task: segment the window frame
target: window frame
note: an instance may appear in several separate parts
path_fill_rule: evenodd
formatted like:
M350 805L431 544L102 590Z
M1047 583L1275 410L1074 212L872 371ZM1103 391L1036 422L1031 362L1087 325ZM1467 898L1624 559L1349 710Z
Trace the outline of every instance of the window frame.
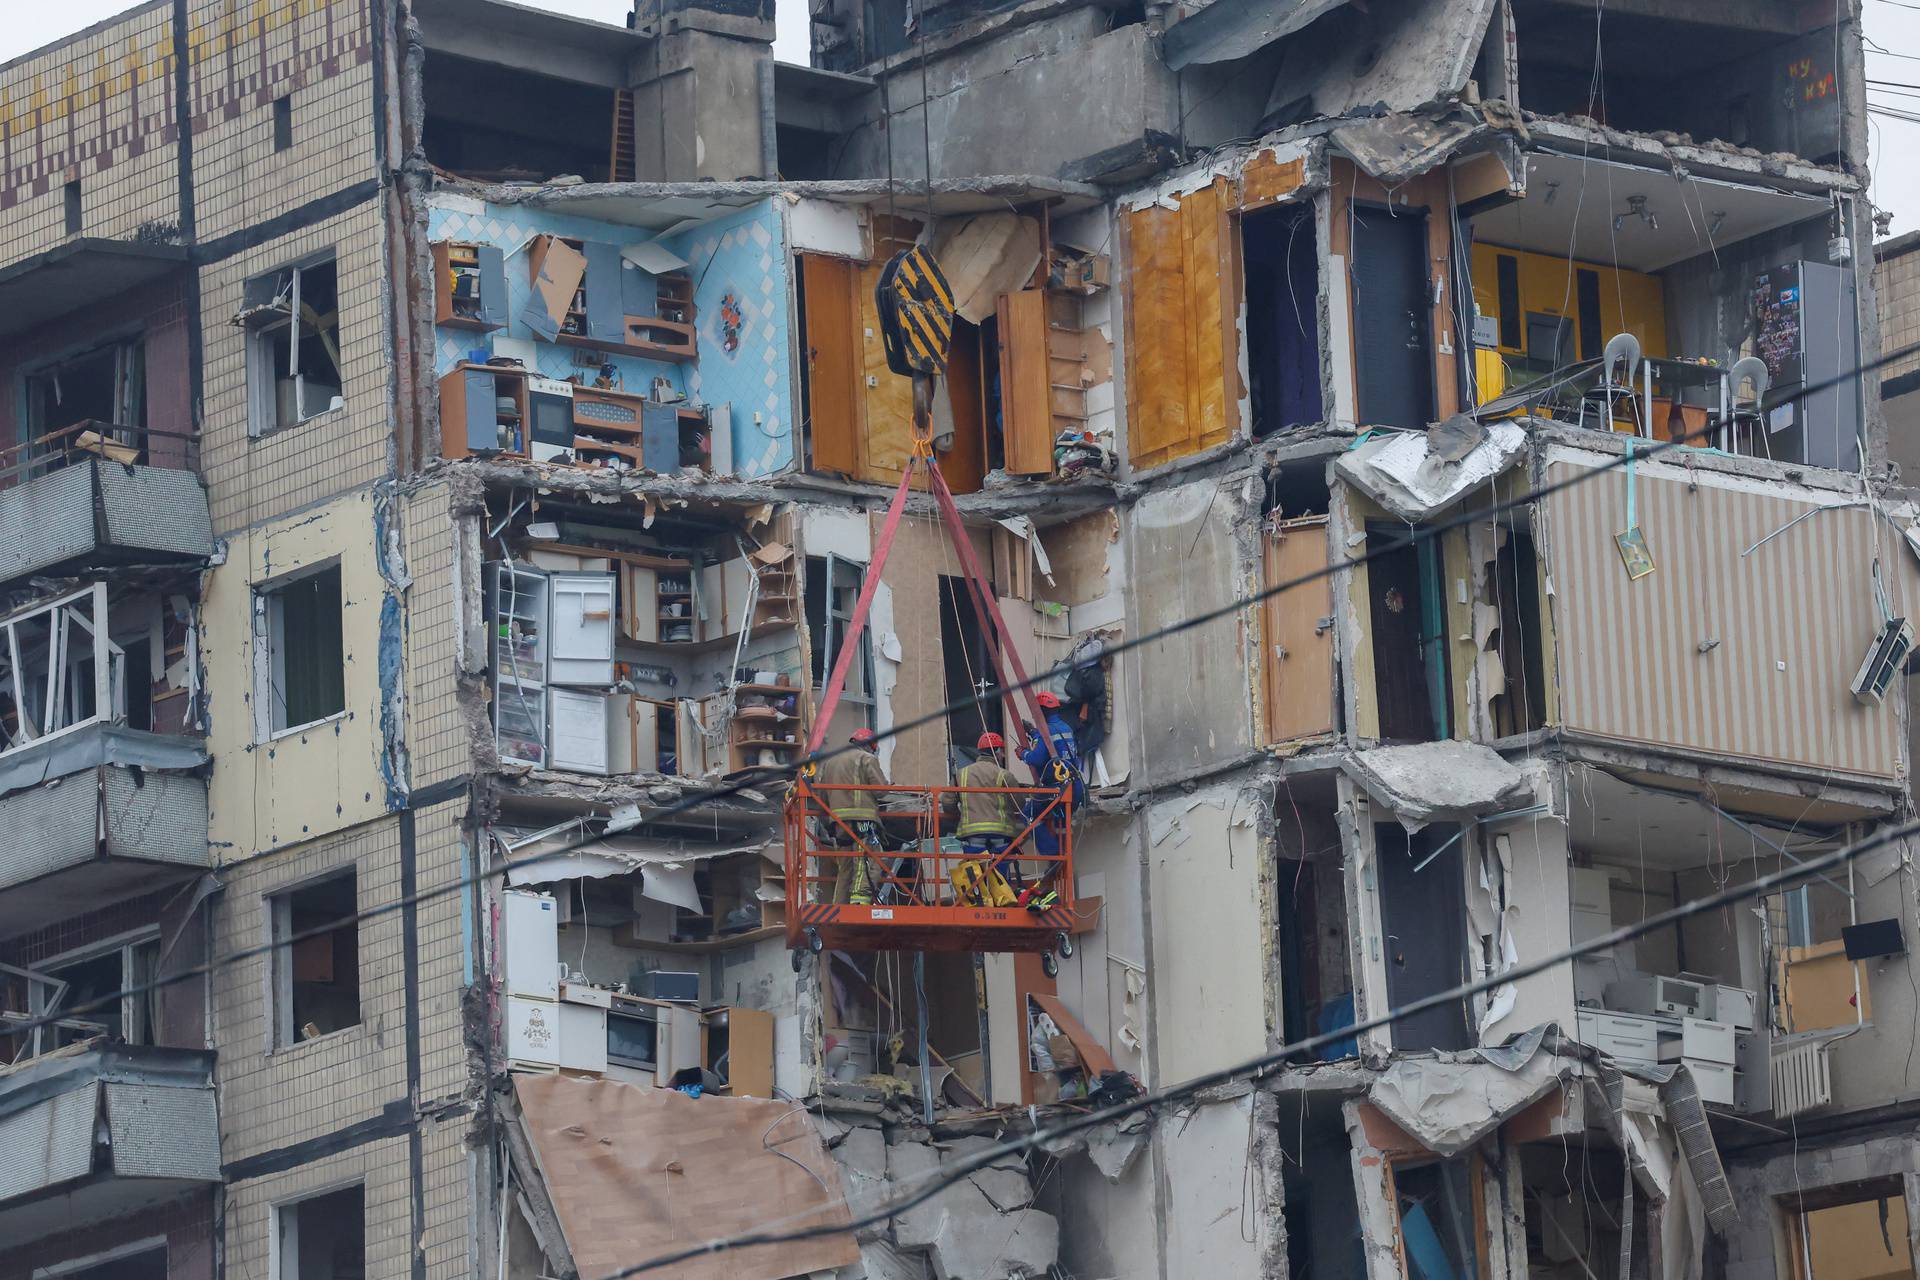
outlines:
M320 574L331 572L340 574L340 593L344 605L346 592L342 557L335 555L253 586L252 619L253 645L254 743L258 746L291 737L343 718L347 713L344 614L338 635L341 671L341 708L313 720L276 727L276 719L284 714L285 643L275 644L275 635L284 633L284 591Z
M297 1261L299 1253L298 1214L300 1206L312 1201L357 1188L360 1192L363 1269L366 1244L367 1178L363 1175L352 1177L272 1203L268 1222L269 1240L269 1280L299 1280ZM286 1256L290 1251L297 1264L290 1270L286 1268Z
M304 374L300 367L298 332L304 274L317 267L330 265L333 269L335 309L331 328L335 370L341 383L338 393L344 409L346 395L344 359L340 347L342 300L340 260L337 250L333 246L250 277L243 286L248 297L260 296L262 281L270 291L263 302L246 304L236 321L245 331L249 439L256 439L313 422L334 411L332 403L303 415L307 395ZM295 418L283 424L279 419L275 349L280 334L297 335L288 339L289 373L295 383ZM292 276L286 309L275 306L279 295L277 280L283 274ZM316 327L314 335L323 337L330 330Z
M151 981L158 970L159 945L163 939L158 924L129 930L35 962L34 971L63 982L56 971L118 953L121 973L120 988L123 993L144 981ZM152 991L130 995L122 994L119 999L120 1034L128 1045L152 1044L150 1039L136 1036L136 1007L152 1014ZM134 956L135 950L154 947L154 970L143 978L138 974Z
M339 880L352 879L356 917L354 955L356 992L360 990L361 963L358 915L359 866L350 862L263 894L267 939L270 948L268 977L272 1019L269 1031L269 1053L283 1053L335 1038L365 1025L364 998L359 1018L353 1023L305 1040L295 1039L292 954L292 897Z

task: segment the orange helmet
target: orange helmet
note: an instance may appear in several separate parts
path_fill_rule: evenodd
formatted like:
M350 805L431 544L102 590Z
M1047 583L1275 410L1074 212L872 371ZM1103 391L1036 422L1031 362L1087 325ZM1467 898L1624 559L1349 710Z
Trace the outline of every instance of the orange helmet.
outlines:
M876 733L870 728L863 727L856 730L850 735L849 743L864 747L870 747L876 744L878 739Z
M1004 749L1004 741L1000 733L990 732L985 732L979 738L976 745L978 750L983 752L990 751L998 751Z
M1062 705L1059 697L1051 692L1041 692L1036 695L1036 701L1043 709L1057 709Z

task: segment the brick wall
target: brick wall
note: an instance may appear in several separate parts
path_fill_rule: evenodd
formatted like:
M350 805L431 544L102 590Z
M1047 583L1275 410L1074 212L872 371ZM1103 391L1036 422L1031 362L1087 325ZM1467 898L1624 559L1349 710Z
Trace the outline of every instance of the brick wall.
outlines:
M157 0L0 69L0 258L3 266L66 239L64 189L69 180L81 182L85 235L126 239L142 228L178 227L179 214L170 4Z
M457 601L459 565L455 541L463 534L450 509L450 492L445 484L433 484L405 496L401 504L401 521L405 533L408 569L412 582L407 594L408 745L413 785L417 790L468 771L471 755L466 718L456 699L460 640Z
M214 1280L213 1215L211 1190L159 1205L68 1229L18 1248L0 1247L0 1280L29 1280L35 1269L88 1258L124 1245L163 1236L168 1250L168 1280Z
M193 133L197 228L202 241L250 226L375 175L372 46L368 0L328 0L236 6L229 0L195 0L191 7L197 84L201 99ZM292 145L286 151L274 151L274 99L290 97Z
M1876 264L1874 281L1882 330L1882 349L1889 352L1920 343L1920 241L1903 251L1882 259ZM1881 379L1885 381L1920 370L1920 355L1893 362L1881 369Z
M280 1274L273 1261L276 1210L282 1205L358 1183L364 1187L366 1280L405 1280L410 1274L411 1201L407 1139L402 1136L356 1146L282 1173L228 1183L225 1220L225 1280L263 1280Z
M264 956L225 966L213 976L213 1011L224 1160L229 1162L324 1135L377 1116L387 1104L404 1098L406 1065L401 915L394 913L359 923L360 1024L317 1039L277 1049L273 1043L272 968ZM336 836L249 859L224 871L226 889L215 911L216 952L222 954L260 944L270 937L269 895L348 866L356 868L359 910L395 900L400 892L398 820L388 817Z
M202 271L205 398L202 456L216 535L263 522L336 495L367 486L387 474L391 424L382 220L375 200L292 235L277 238ZM245 282L332 249L336 255L343 408L255 437L249 434L247 332L231 322L243 309Z
M202 240L250 225L374 174L373 55L369 0L295 0L273 4L238 4L228 0L194 0L189 12L190 118L195 146L195 208ZM156 0L0 69L0 266L66 239L64 189L77 180L82 192L84 235L119 239L141 232L163 236L180 222L172 5ZM291 99L293 143L285 152L273 150L273 102L283 96Z

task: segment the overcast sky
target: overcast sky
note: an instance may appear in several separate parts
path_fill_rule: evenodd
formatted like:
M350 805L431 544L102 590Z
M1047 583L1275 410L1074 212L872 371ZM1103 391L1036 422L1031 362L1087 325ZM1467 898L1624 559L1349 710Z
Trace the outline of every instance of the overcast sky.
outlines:
M1887 53L1868 51L1868 76L1885 84L1871 87L1870 96L1877 105L1920 115L1920 0L1865 0L1867 37ZM1893 211L1892 235L1920 228L1920 124L1876 115L1872 122L1873 196L1877 205ZM8 60L130 7L126 0L70 0L45 7L16 0L0 0L8 11L0 29L0 61ZM806 0L778 0L780 34L775 49L782 61L807 61ZM536 7L609 22L623 22L632 0L518 0Z

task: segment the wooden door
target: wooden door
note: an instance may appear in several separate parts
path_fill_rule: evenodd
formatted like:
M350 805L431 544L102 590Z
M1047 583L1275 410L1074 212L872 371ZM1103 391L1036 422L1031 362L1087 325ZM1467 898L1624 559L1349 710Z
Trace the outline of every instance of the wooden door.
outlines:
M1334 655L1332 578L1322 577L1267 598L1261 603L1267 743L1279 743L1332 732L1334 725ZM1283 522L1266 534L1263 559L1264 585L1270 587L1324 570L1328 562L1327 533L1328 516L1318 515Z
M802 282L805 309L804 332L807 383L804 410L808 421L812 469L855 474L859 466L857 442L859 393L855 345L856 321L855 281L860 267L850 261L810 254L801 256Z

